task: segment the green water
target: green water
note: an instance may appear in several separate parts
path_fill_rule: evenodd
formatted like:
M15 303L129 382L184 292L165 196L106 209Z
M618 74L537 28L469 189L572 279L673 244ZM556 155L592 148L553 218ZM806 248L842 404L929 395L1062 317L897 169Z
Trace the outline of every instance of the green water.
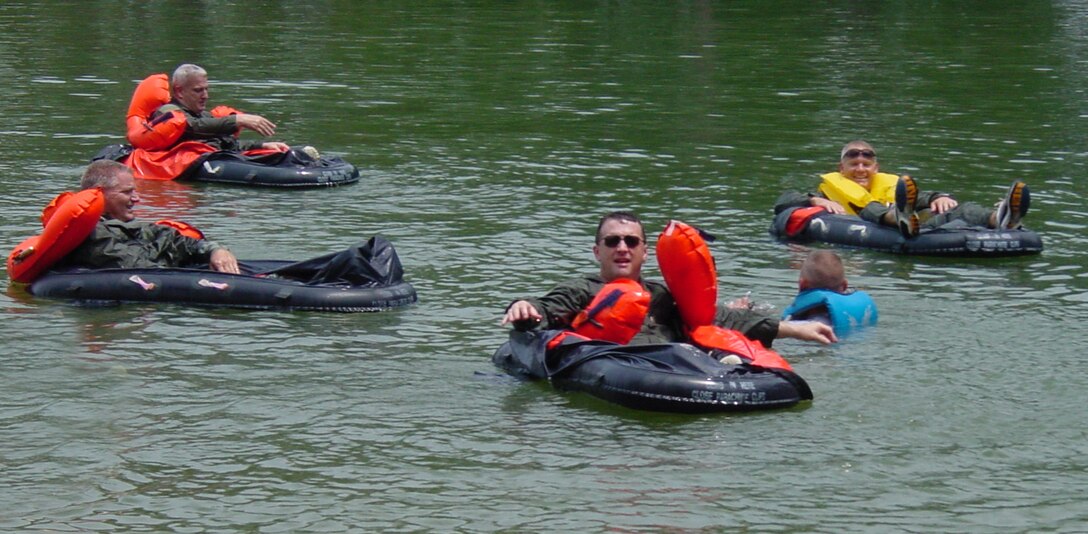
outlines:
M342 156L363 171L360 183L337 189L278 191L186 183L140 183L140 217L186 219L245 258L307 259L381 232L395 244L421 302L412 307L380 314L250 312L152 304L90 309L37 299L8 283L0 298L4 359L0 370L0 529L7 531L150 531L217 532L466 531L1080 532L1088 522L1084 409L1088 386L1082 364L1088 318L1086 140L1088 129L1088 8L1079 2L256 2L8 2L0 6L0 241L5 252L35 231L39 210L57 192L74 187L83 166L102 145L123 142L124 113L136 81L188 61L210 70L212 101L262 114L279 124L277 138ZM1027 181L1034 195L1026 224L1044 237L1043 255L997 260L907 258L863 251L842 251L851 282L876 296L881 326L831 348L783 340L775 345L814 389L816 401L798 409L739 416L684 416L641 413L506 378L488 360L506 335L498 320L507 302L594 268L590 250L595 219L612 208L635 209L654 233L675 217L711 231L724 296L745 294L782 308L791 300L804 247L776 244L768 235L772 202L782 189L806 189L833 166L840 145L859 136L875 143L885 171L915 175L924 189L955 191L960 199L992 204L1014 178Z

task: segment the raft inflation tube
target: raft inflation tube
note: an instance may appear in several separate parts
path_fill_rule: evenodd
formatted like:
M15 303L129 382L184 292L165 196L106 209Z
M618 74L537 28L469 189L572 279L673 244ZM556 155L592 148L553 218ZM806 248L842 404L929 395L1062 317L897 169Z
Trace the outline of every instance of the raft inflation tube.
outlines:
M642 326L641 316L637 324L625 313L605 316L619 326L609 330L607 320L595 321L603 328L586 328L583 323L572 330L512 331L509 339L492 355L492 363L518 378L549 380L557 389L583 392L633 409L686 413L735 412L784 408L813 399L812 390L781 356L738 332L715 326L717 291L716 270L701 231L674 220L659 237L657 252L662 272L680 310L693 344L679 343L628 345L615 342L627 340ZM621 307L628 312L639 309L638 283L620 279L607 284L578 317L590 322L602 307L628 299L633 304ZM622 294L613 293L633 283L637 287Z
M1038 254L1043 250L1042 238L1035 232L1027 229L994 229L977 227L958 220L910 238L904 237L896 228L867 221L855 216L831 214L818 207L801 207L784 210L776 215L770 229L770 234L780 241L799 242L817 242L846 247L861 248L899 254L962 257L996 257Z
M418 299L413 285L403 281L371 286L311 285L285 278L223 273L202 269L76 269L49 272L30 284L29 292L36 297L70 300L82 305L100 306L127 303L172 303L214 307L308 311L361 312L380 311L412 304ZM262 272L276 269L295 263L290 261L260 260L239 261Z
M90 269L57 265L92 234L104 210L104 198L101 189L94 189L59 194L42 212L43 233L20 242L8 255L7 267L11 281L30 284L28 290L33 296L70 300L81 304L108 305L130 302L159 302L239 308L356 312L379 311L411 304L418 300L414 287L403 279L403 268L392 244L382 236L374 236L344 252L299 262L280 260L239 261L247 274L229 274L194 268L160 269ZM203 239L203 232L187 223L161 219L155 223L167 226L190 238Z
M510 338L492 356L493 363L515 377L531 380L546 379L557 389L582 392L632 409L676 413L701 413L734 412L787 408L812 398L812 392L806 382L792 371L755 366L747 363L725 364L692 345L681 343L621 345L605 341L587 340L562 344L551 350L545 348L561 331L511 331Z
M239 260L240 274L221 273L204 268L116 268L94 269L66 266L55 268L38 276L27 290L36 297L70 300L78 304L97 306L136 302L169 303L250 309L304 310L343 312L363 312L380 311L412 304L418 300L414 287L403 279L403 269L393 244L379 234L344 251L299 262L284 260ZM203 238L199 230L184 222L157 221L193 238Z
M218 150L214 147L197 141L180 141L187 126L186 113L176 110L153 116L159 108L170 101L170 83L166 74L160 73L149 76L140 82L135 90L126 115L126 137L128 145L115 144L103 148L91 160L108 159L123 163L131 168L137 178L153 180L186 180L277 187L305 187L345 185L359 181L359 170L339 157L321 155L309 147L293 147L285 152L263 149L252 150L242 153ZM227 106L218 106L209 111L216 118L241 112Z

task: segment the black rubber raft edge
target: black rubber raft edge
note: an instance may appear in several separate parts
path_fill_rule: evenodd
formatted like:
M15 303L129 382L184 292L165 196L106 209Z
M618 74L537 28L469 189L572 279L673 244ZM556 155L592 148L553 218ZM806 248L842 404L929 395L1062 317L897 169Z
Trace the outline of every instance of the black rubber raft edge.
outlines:
M863 220L858 217L825 213L814 216L802 230L795 235L788 236L785 227L794 209L783 211L776 216L770 228L770 234L780 241L800 242L818 242L841 246L882 251L900 254L963 257L995 257L1037 254L1043 250L1042 239L1036 232L1022 228L1001 230L975 227L956 221L908 239L901 235L897 229Z
M137 302L177 303L201 306L255 309L304 310L343 312L370 312L386 310L412 304L417 301L416 291L410 283L402 281L391 285L367 287L335 285L307 285L293 280L221 273L207 270L187 269L108 269L94 270L79 269L67 271L50 271L29 285L29 292L36 297L70 300L85 304L102 305Z

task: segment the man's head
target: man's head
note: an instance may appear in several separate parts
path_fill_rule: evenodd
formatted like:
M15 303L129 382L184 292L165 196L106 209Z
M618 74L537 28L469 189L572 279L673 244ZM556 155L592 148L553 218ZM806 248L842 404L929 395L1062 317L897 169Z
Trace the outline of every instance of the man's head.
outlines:
M174 99L187 109L195 113L204 111L208 97L208 82L206 70L194 64L181 64L174 72L171 79L171 85Z
M593 248L594 255L600 264L600 276L607 283L619 278L640 279L641 268L648 256L648 248L644 229L640 219L633 212L617 211L608 214L601 218L597 228L595 244Z
M135 181L132 171L126 166L115 161L107 160L98 160L91 163L82 175L80 187L83 189L100 188L103 192L105 203L104 213L107 217L127 222L133 220L135 216L133 209L134 205L140 201L135 189Z
M875 151L869 143L861 140L855 140L845 145L840 153L839 172L851 180L868 189L872 178L879 170Z
M802 266L799 278L799 286L800 290L815 289L825 289L837 292L844 292L848 286L844 273L844 269L841 259L835 252L828 250L816 250L811 252L804 262Z

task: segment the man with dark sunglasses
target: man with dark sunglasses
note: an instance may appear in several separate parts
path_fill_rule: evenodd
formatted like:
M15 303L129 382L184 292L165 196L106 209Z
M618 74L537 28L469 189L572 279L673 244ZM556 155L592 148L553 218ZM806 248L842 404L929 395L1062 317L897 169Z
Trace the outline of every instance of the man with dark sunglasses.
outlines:
M961 220L973 226L992 228L1018 228L1030 205L1030 195L1027 185L1015 180L995 210L970 202L960 203L947 193L932 191L919 191L914 178L879 172L876 152L870 144L859 139L848 143L842 148L837 172L823 174L817 193L786 192L779 197L774 206L775 214L791 208L812 206L821 207L833 214L857 215L868 221L895 227L907 238L917 235L923 228L933 229L955 220Z
M683 321L672 295L664 284L641 277L641 269L648 256L648 246L642 222L635 214L625 211L616 211L606 215L599 220L593 252L600 265L598 274L583 276L560 284L542 297L517 300L509 305L502 320L502 324L512 324L518 330L568 328L576 315L587 307L606 284L620 278L638 281L650 294L650 306L640 331L629 343L639 344L687 341ZM759 313L748 308L719 306L715 321L718 326L739 331L749 338L760 342L768 348L775 338L788 337L827 344L836 341L832 328L822 323L785 321Z

